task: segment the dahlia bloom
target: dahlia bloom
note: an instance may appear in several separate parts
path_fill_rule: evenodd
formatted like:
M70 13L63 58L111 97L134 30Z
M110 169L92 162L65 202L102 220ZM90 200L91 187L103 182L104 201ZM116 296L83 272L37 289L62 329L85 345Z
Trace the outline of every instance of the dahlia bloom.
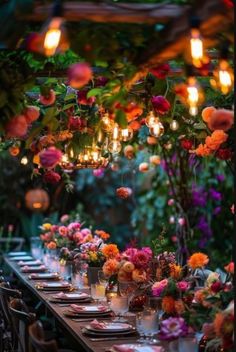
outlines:
M196 252L198 253L194 253L189 259L188 262L188 266L192 269L202 268L206 265L208 264L209 260L208 256L200 252Z
M102 269L104 274L107 276L111 276L116 274L118 271L119 266L119 262L115 259L108 259L104 264Z
M184 319L180 317L171 317L161 322L160 331L159 337L163 339L164 340L169 340L174 339L180 337L186 336L188 332L188 328Z
M114 258L119 254L119 250L117 246L118 245L112 244L108 244L106 245L102 248L102 252L105 257L108 258Z
M62 156L62 152L54 147L50 147L39 153L40 162L41 166L45 168L54 168L61 160Z

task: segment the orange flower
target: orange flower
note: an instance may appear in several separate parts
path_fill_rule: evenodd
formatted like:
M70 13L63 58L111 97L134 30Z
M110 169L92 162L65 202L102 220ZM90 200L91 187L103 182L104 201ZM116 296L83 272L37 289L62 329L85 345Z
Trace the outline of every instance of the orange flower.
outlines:
M117 245L113 244L109 244L105 245L102 249L102 252L106 258L115 258L119 253L119 251Z
M147 275L145 271L140 269L134 269L132 273L132 278L135 282L140 283L145 282L147 279Z
M195 152L197 156L201 156L202 157L207 156L211 154L211 150L208 148L206 144L202 145L204 144L201 144L196 148Z
M170 270L170 276L175 279L179 279L181 276L182 270L181 266L174 264L169 264Z
M206 137L206 138L205 142L207 147L211 150L214 151L218 149L222 143L223 143L228 139L228 135L222 130L215 130L212 134L211 136Z
M198 303L204 306L205 307L209 307L211 306L210 302L206 301L206 297L210 294L209 293L206 289L200 289L196 291L194 295L194 300Z
M48 243L47 246L48 249L56 249L57 247L56 243L53 241L52 241Z
M110 238L110 234L109 234L106 232L102 230L97 230L96 229L95 234L98 235L101 239L106 240Z
M169 296L165 296L162 301L162 307L163 311L167 313L168 314L176 313L175 312L175 301L173 297Z
M178 300L176 300L175 303L175 311L178 312L176 313L180 315L184 313L185 309L185 306L182 300L180 299Z
M106 261L103 266L103 271L106 276L110 276L116 274L118 271L119 266L119 262L115 259L110 259Z
M224 268L228 273L233 274L234 274L234 262L231 262L226 266Z
M209 260L208 256L200 252L196 252L198 253L195 253L189 258L188 263L189 267L194 270L195 269L199 268L203 268L204 266L208 264Z
M233 314L227 314L223 312L218 312L215 317L214 324L215 332L218 337L225 337L233 334L234 328L234 318Z
M204 122L208 123L210 118L212 114L216 109L212 106L208 106L210 107L207 107L203 109L201 115L202 113L202 118Z
M214 131L217 130L221 130L225 131L229 130L232 126L234 122L234 112L229 110L223 109L219 109L212 112L214 113L211 114L207 123L210 130Z

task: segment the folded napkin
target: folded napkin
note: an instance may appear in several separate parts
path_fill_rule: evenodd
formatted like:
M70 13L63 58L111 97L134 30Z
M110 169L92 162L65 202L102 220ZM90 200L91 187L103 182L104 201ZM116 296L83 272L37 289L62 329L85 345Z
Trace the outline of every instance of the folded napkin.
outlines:
M106 328L106 324L102 322L100 322L95 319L90 323L90 325L91 327L97 329L104 329Z
M31 267L27 265L26 265L24 266L23 266L21 270L24 272L26 272L36 270L36 271L40 270L44 270L47 268L43 265L38 266L40 267Z
M117 352L162 352L164 351L163 347L159 346L144 346L136 345L136 346L132 344L125 344L121 345L113 345L112 348Z
M34 260L36 261L31 261L30 264L32 265L42 264L43 263L39 260ZM21 265L26 265L30 263L27 263L27 262L20 260L22 261L20 261L16 264Z
M87 308L84 306L79 306L75 304L71 304L70 307L71 307L73 311L77 312L81 312L85 310Z
M77 295L77 297L73 297L74 296L76 295L76 294L72 294L72 297L71 296L63 292L59 292L59 293L54 296L54 297L59 298L69 299L74 298L85 298L89 296L85 293L77 294Z

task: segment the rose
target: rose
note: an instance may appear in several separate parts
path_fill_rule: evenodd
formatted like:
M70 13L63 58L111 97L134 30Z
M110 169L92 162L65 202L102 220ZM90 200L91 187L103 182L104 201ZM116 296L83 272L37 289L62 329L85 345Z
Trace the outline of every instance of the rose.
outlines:
M190 140L186 139L182 139L180 142L182 148L188 150L190 150L192 148L193 144L194 143Z
M46 172L43 177L43 180L48 183L52 183L52 184L56 183L60 181L61 177L58 173L51 170L50 170Z
M48 94L47 96L41 95L39 96L39 100L42 105L47 106L51 105L55 102L56 98L56 97L55 93L53 89L50 89Z
M29 124L38 119L40 115L40 109L38 107L34 106L27 106L26 110L24 112L25 117L28 124Z
M156 113L164 114L168 112L171 106L168 100L162 96L153 96L151 100L152 105Z
M52 168L56 166L61 160L62 156L62 152L54 147L49 147L49 148L44 150L39 154L40 162L41 166L45 168Z
M80 63L77 63L70 66L68 72L68 84L73 88L78 89L82 87L88 83L92 78L92 70L89 64L84 62Z
M206 137L205 143L206 141L206 145L210 150L214 151L218 149L222 143L224 143L228 138L228 136L224 131L220 130L215 130L212 134L211 136Z
M213 293L217 293L222 290L223 287L221 282L219 281L217 281L213 283L210 287L210 288Z
M179 290L183 292L188 290L189 288L189 283L185 281L181 281L177 283L177 286Z
M10 138L15 138L20 137L18 138L25 136L25 135L27 132L28 125L27 124L26 117L23 115L19 115L14 117L6 124L5 128L7 137Z

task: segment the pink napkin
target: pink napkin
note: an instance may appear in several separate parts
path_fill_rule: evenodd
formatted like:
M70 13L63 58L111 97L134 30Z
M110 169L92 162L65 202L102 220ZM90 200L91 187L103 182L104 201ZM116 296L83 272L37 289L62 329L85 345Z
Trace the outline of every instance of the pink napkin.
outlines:
M21 270L24 272L27 272L31 270L38 270L36 271L40 270L44 270L47 268L43 265L42 265L36 268L35 267L31 267L26 265L24 267L23 266Z
M95 319L90 323L90 325L91 327L97 329L102 329L106 328L106 324L98 321Z
M75 304L71 304L70 306L74 311L79 312L84 311L86 307L84 306L80 306Z
M159 346L143 346L137 345L137 347L133 346L135 345L128 344L125 344L121 345L113 345L112 348L117 352L153 352L164 352L163 347Z
M59 298L71 299L71 297L67 294L63 292L59 292L59 293L54 296L54 297ZM88 297L89 296L85 293L81 293L78 298Z
M16 264L20 265L24 265L26 263L24 261L20 261ZM41 264L41 261L39 260L35 260L34 263L37 264Z

